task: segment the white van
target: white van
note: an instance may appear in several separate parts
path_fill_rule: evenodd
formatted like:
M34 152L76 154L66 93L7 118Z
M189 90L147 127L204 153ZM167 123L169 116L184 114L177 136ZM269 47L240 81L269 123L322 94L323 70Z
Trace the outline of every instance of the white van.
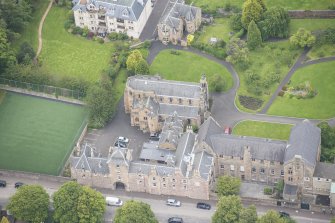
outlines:
M109 206L122 206L123 204L122 200L120 198L114 197L106 197L106 204Z

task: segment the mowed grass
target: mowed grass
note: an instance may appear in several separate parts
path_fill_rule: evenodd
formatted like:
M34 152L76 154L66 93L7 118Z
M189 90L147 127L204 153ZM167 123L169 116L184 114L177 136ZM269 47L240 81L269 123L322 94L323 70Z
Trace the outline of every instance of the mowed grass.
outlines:
M291 128L293 127L293 125L287 124L276 123L264 122L250 120L246 120L246 121L239 122L233 129L233 134L237 135L258 137L282 140L288 140Z
M215 19L213 24L209 26L204 26L199 37L198 41L202 42L203 43L209 43L210 38L213 37L224 40L226 42L230 41L229 40L229 32L231 32L231 30L229 24L229 19L227 18L219 18Z
M277 6L281 6L287 9L303 9L307 10L318 9L328 9L328 8L333 2L333 0L264 0L265 4L269 7ZM193 1L194 5L198 6L206 10L207 9L211 11L216 11L218 7L219 8L223 8L228 4L233 5L239 8L243 8L242 7L244 0L188 0L189 3Z
M222 76L225 83L225 87L224 91L229 90L233 85L233 81L231 75L225 67L215 62L208 59L189 52L183 51L177 51L180 55L171 54L171 50L162 50L157 56L153 62L150 68L150 72L153 74L159 74L166 79L171 80L183 81L194 82L199 82L202 74L206 74L207 80L210 86L211 79L213 78L214 74L218 74Z
M310 31L323 30L329 28L334 28L335 26L335 19L291 19L290 24L290 35L295 34L298 30L300 28L304 28Z
M335 61L332 61L308 66L298 70L291 79L291 82L289 86L295 86L306 81L310 82L312 87L317 90L318 94L314 98L308 99L303 99L289 98L285 93L285 97L277 97L276 99L268 111L268 114L275 115L298 117L304 118L325 119L335 117L335 89L333 85L335 82Z
M43 47L41 57L44 68L50 73L57 77L70 76L75 76L91 82L96 82L99 78L102 70L108 67L110 57L112 52L113 44L100 44L69 33L63 27L68 14L68 10L55 6L53 6L46 19L43 30Z
M14 48L19 49L20 45L25 41L29 43L33 48L36 52L38 45L38 29L40 21L44 13L45 12L50 1L48 0L35 0L37 1L32 1L32 3L36 9L33 13L32 15L32 19L25 28L19 39L13 43Z
M0 169L7 169L58 175L62 167L62 165L73 148L72 143L77 135L82 124L85 119L87 112L84 107L62 103L44 99L7 92L5 98L0 106Z

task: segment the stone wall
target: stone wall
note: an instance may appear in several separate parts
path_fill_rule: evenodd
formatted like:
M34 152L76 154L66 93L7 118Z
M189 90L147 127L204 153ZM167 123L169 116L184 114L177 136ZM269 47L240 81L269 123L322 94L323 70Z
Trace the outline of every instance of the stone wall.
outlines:
M24 178L39 181L48 181L60 183L64 183L72 180L70 179L72 178L58 176L46 175L47 174L32 173L20 171L6 170L0 170L0 176L7 177L20 178Z
M295 19L312 18L335 18L335 10L289 10L288 13L290 17Z

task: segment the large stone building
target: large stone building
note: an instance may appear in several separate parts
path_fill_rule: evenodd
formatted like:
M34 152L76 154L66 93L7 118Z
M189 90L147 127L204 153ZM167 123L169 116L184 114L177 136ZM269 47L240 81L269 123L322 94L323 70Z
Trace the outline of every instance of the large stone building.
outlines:
M208 106L208 86L205 75L202 75L199 83L172 81L162 79L158 76L133 76L128 78L124 94L124 100L125 112L130 114L132 126L139 126L142 131L154 133L162 130L165 119L175 112L181 117L183 121L189 125L193 125L200 126L207 114Z
M75 21L75 25L82 28L87 27L92 32L103 35L113 32L122 33L126 33L129 37L139 38L140 35L152 11L152 2L149 0L73 0L74 7L73 8Z
M159 40L161 40L164 44L168 44L170 42L173 44L178 44L184 39L187 34L193 34L200 27L201 23L201 9L197 7L189 5L184 4L184 0L170 0L170 1L167 7L166 12L162 17L158 25L158 34Z

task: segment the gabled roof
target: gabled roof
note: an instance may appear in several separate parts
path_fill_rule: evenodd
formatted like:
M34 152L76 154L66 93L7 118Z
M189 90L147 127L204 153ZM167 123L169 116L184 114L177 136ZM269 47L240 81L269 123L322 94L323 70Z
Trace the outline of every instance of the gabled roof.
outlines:
M197 139L197 140L199 143L203 141L207 143L210 147L212 147L212 143L210 137L210 136L223 133L224 132L220 125L211 117L209 117L200 127L198 132Z
M320 178L329 179L335 180L335 164L331 163L318 162L315 167L314 174L313 176L316 177Z
M321 140L321 130L310 122L309 120L304 120L303 122L296 125L291 129L290 137L288 143L287 149L285 154L285 158L284 162L287 162L293 159L295 155L300 155L304 161L305 161L310 165L315 166L317 160L318 150Z
M187 132L188 133L183 134L183 135L180 140L176 151L176 167L178 167L181 171L184 176L186 176L187 166L189 162L192 162L192 160L191 160L193 156L191 154L195 141L195 135L196 134Z
M110 163L119 164L117 165L122 165L124 164L128 166L129 165L129 161L126 156L127 152L128 149L126 148L116 147L112 147L112 152L109 156L108 159L107 164Z

